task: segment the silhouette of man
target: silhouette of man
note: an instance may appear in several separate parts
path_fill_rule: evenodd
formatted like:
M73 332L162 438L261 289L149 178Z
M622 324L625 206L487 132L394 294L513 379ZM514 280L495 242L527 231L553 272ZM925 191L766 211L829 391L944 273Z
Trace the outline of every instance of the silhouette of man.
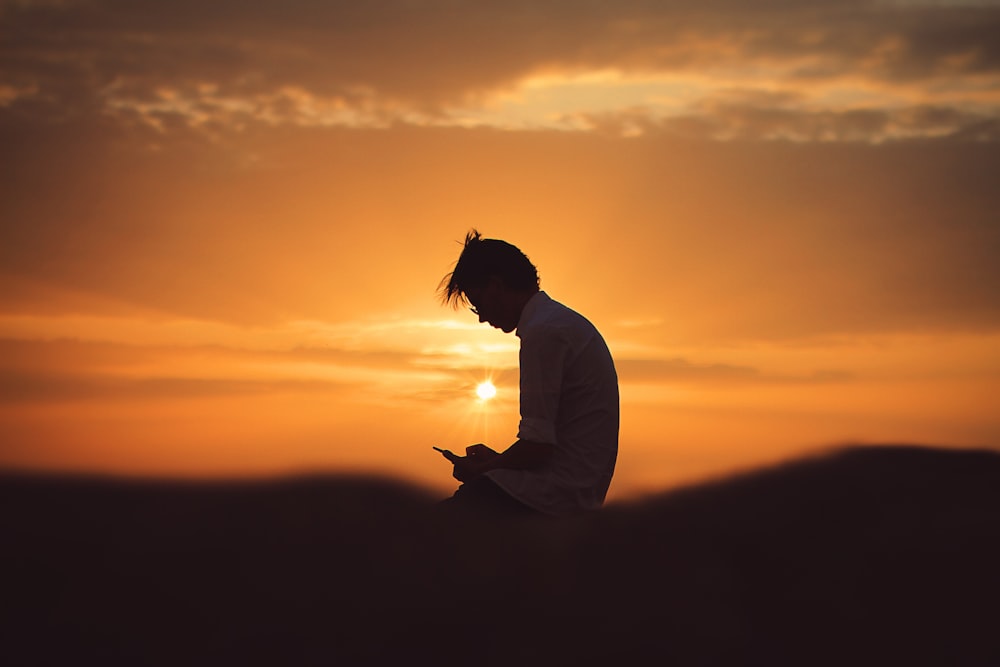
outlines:
M467 446L465 457L453 457L453 476L463 483L445 504L499 514L540 513L550 515L567 515L600 507L608 491L617 458L619 422L619 397L616 371L609 349L597 329L586 318L550 298L539 286L538 270L518 248L499 239L485 239L474 229L466 237L463 250L453 270L442 281L439 289L443 302L457 308L465 304L484 322L520 338L520 422L516 441L500 454L483 444Z

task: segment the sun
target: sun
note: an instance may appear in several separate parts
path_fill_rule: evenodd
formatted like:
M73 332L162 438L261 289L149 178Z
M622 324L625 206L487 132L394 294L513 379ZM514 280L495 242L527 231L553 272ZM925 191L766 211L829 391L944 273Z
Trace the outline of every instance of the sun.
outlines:
M497 392L496 388L491 381L487 380L477 385L476 389L476 393L479 398L484 401L494 398Z

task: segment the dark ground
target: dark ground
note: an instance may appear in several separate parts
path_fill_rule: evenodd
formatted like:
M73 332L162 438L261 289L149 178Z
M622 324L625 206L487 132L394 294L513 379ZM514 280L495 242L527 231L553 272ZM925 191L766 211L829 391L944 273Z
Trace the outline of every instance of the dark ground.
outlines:
M0 475L0 665L360 665L883 665L1000 666L1000 452L898 447L852 448L627 504L613 505L586 519L489 523L441 514L425 492L390 481L329 476L233 483L132 482L100 478Z

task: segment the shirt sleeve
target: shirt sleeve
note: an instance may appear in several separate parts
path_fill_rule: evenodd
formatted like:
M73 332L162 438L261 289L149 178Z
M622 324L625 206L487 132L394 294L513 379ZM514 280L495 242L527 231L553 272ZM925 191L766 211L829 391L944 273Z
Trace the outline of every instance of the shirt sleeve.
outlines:
M520 409L521 417L517 439L557 445L556 427L565 367L569 354L568 341L554 329L543 327L522 338L520 353Z

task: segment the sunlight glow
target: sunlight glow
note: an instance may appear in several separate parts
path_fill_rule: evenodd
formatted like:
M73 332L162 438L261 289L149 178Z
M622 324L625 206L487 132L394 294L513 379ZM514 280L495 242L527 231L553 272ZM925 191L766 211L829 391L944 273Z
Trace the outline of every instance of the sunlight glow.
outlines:
M476 390L477 397L483 401L489 400L495 397L497 392L496 388L491 381L487 380L477 385Z

